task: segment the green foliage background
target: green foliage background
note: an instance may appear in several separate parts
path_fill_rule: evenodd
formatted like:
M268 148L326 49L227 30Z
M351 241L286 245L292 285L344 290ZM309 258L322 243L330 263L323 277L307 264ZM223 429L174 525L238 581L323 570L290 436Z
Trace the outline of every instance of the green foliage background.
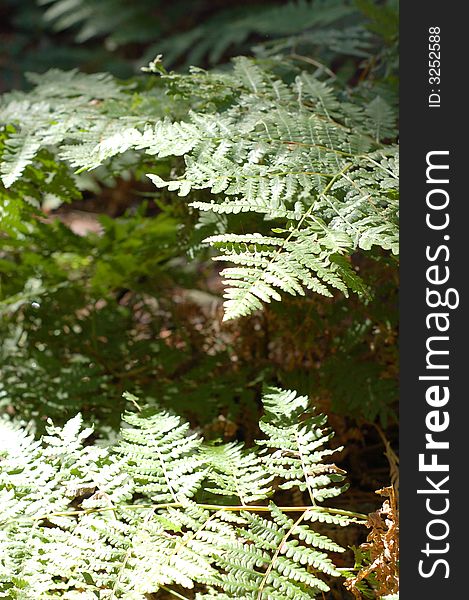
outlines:
M47 496L25 484L4 483L14 515L27 495L38 499L31 516L91 508L88 527L101 533L111 517L101 515L102 501L86 503L101 490L119 504L165 503L165 482L152 497L143 479L125 480L130 470L97 448L127 434L120 415L143 399L152 431L166 431L150 421L183 418L204 442L203 460L187 445L187 457L198 463L185 474L194 490L176 498L178 515L160 512L156 523L124 514L117 520L142 542L141 519L148 525L148 541L134 554L116 537L104 563L78 583L69 574L63 592L51 591L57 574L41 583L44 597L70 597L84 585L91 597L139 597L152 591L195 586L194 597L257 598L256 577L270 585L255 557L242 589L228 586L220 592L220 570L229 573L247 558L241 553L230 568L209 548L204 568L189 561L181 570L186 579L150 577L154 589L138 589L139 551L157 557L162 536L193 535L212 494L244 506L273 497L276 504L307 504L308 482L279 487L277 468L261 459L246 486L246 494L232 493L228 465L241 460L240 441L252 448L265 412L261 390L266 383L305 394L334 423L353 482L370 491L386 482L381 463L375 476L359 473L367 445L377 443L376 425L394 440L397 402L397 255L398 251L397 6L393 1L346 0L242 3L185 2L44 0L4 3L1 39L7 42L0 105L0 335L0 403L12 432L26 425L38 437L54 424L54 436L77 441L77 453L67 464L96 452L78 476L79 484L94 490L86 494ZM220 547L238 535L255 544L254 531L278 527L281 537L296 527L273 509L272 520L253 522L248 514L218 527ZM266 597L315 597L323 587L308 583L308 571L289 576L289 566ZM40 447L23 437L24 457L10 459L10 475L20 460L26 480L49 454L49 436ZM36 557L27 578L2 574L7 597L30 598L40 571ZM51 533L39 518L41 535L52 533L49 543L75 544L74 515L53 519ZM262 479L275 481L269 491L255 492ZM108 467L113 474L100 486L95 478ZM175 448L190 444L185 434L175 438ZM64 482L77 476L71 469L60 474ZM271 571L280 568L274 546ZM18 533L14 528L7 535L7 547ZM125 574L129 560L138 575ZM147 435L131 443L151 443ZM344 506L367 512L359 504ZM21 535L30 536L30 521Z

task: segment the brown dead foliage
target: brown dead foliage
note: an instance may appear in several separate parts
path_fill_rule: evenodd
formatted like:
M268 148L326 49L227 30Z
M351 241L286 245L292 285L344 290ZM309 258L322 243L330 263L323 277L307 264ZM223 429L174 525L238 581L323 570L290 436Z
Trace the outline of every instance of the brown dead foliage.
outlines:
M367 537L367 541L359 547L365 552L369 552L370 564L361 568L356 577L349 579L345 584L357 600L361 600L362 596L357 587L358 583L374 574L376 596L380 597L384 595L397 593L399 589L399 518L395 488L390 486L376 491L376 493L387 498L380 509L368 515L367 525L371 530Z

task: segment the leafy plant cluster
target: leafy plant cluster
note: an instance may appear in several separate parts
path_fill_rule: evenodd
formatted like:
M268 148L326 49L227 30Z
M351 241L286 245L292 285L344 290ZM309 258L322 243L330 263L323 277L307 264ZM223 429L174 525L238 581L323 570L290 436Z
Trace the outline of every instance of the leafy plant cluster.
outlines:
M52 68L40 75L27 73L29 90L8 92L0 98L0 326L0 404L4 411L0 473L3 527L0 542L0 593L3 597L124 598L316 598L328 591L335 576L351 574L337 566L344 548L331 539L330 527L364 522L366 516L330 506L328 500L344 491L344 471L325 460L330 453L324 417L311 414L307 395L321 411L343 416L342 443L348 443L347 424L388 424L396 419L396 271L398 248L398 176L395 3L306 1L217 9L191 29L179 25L180 3L172 3L165 24L159 3L46 0L40 18L66 37L72 31L92 49L104 39L107 53L120 65L154 58L140 75L124 80L110 74ZM228 57L252 43L257 44L250 56ZM205 2L193 6L204 15ZM207 66L183 68L185 62ZM372 578L365 589L377 590Z
M290 86L246 59L237 60L231 75L196 73L186 76L168 76L171 94L200 95L194 102L205 104L205 111L189 109L185 121L159 117L151 109L156 97L143 94L133 100L108 77L49 72L30 95L34 102L15 93L4 105L3 118L16 125L6 141L1 168L4 185L11 188L40 152L54 146L59 158L79 170L96 168L112 158L137 150L158 158L185 156L185 164L179 176L165 181L158 173L147 174L155 186L186 196L193 190L209 189L211 201L192 201L189 206L216 215L251 213L262 216L259 225L270 224L270 236L260 231L242 234L229 231L204 239L222 253L217 259L235 265L221 271L226 280L225 319L241 317L261 308L262 303L280 299L280 292L304 295L304 287L329 297L334 287L347 295L349 289L364 295L366 288L345 257L358 248L368 250L375 246L397 253L397 149L381 140L395 137L393 108L377 95L362 109L347 100L341 103L331 88L319 79L302 72ZM131 100L150 109L128 116L126 107Z
M189 254L193 258L204 254L203 240L219 251L216 260L225 264L225 319L241 316L285 295L304 295L307 289L330 297L336 288L347 296L351 288L366 299L370 294L370 281L365 285L350 257L359 248L381 261L377 248L397 250L397 158L395 145L376 141L382 135L394 135L391 105L376 97L364 108L355 108L349 100L340 103L330 85L303 72L288 85L248 59L237 60L232 74L196 72L186 76L166 75L149 83L150 89L120 84L111 77L55 72L34 79L38 85L29 94L14 92L4 98L3 118L10 123L5 130L2 170L4 183L2 225L12 233L1 241L5 250L3 286L6 310L21 308L24 342L31 350L26 362L40 366L47 358L47 373L55 372L65 358L60 348L55 367L48 361L55 334L77 342L86 358L84 338L93 340L92 354L100 356L103 342L114 355L110 365L94 369L94 390L100 389L100 375L112 373L123 358L117 347L129 348L130 340L122 332L130 327L128 307L111 308L126 288L138 293L131 304L136 306L142 293L155 298L172 278L179 257ZM101 219L101 232L83 239L59 223L44 224L26 217L40 208L79 198L92 185L111 190L118 180L144 177L145 172L157 186L157 206L148 220L141 211L111 222ZM83 331L63 336L64 315L54 319L65 297ZM49 333L45 352L36 348L46 340L33 340L36 328ZM94 169L95 181L72 173L67 164L74 169ZM348 110L356 119L356 127L345 115L341 124L331 111ZM73 372L85 361L70 349ZM381 107L389 120L385 126L373 109ZM367 382L358 386L357 395L368 394L370 375ZM381 409L379 404L365 414L372 420ZM7 360L16 374L19 362L12 357ZM91 332L98 313L101 331ZM103 293L107 298L106 308L98 305ZM390 306L382 327L389 328ZM26 227L27 239L15 234ZM124 378L131 365L120 370ZM164 275L165 285L155 287ZM62 250L50 253L50 245ZM15 341L19 331L9 333ZM121 340L110 343L117 334Z
M334 451L325 446L331 436L324 427L326 417L309 413L306 419L301 418L308 409L308 398L272 387L264 395L265 415L258 425L263 435L255 448L244 448L241 443L208 444L176 415L152 409L126 413L118 441L106 447L85 444L93 430L84 427L79 415L60 428L49 425L47 435L37 442L28 434L4 422L2 434L2 473L0 487L2 502L2 565L0 573L0 591L8 598L54 597L145 598L148 593L174 586L198 590L195 597L214 598L312 598L329 589L321 574L336 576L340 574L327 552L343 552L343 548L315 530L316 523L333 523L342 527L361 518L349 512L321 506L323 501L342 492L343 471L326 460ZM266 502L277 488L308 491L309 505L284 507Z

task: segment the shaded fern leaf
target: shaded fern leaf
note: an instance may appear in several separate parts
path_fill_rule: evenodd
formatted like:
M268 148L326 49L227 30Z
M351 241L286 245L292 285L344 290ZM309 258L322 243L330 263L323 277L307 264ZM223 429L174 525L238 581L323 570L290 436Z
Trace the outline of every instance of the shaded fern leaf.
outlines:
M371 130L376 141L379 142L384 139L395 136L395 115L393 110L385 100L379 96L378 96L368 104L365 109L366 116L369 120Z
M242 444L236 443L229 443L221 445L204 448L204 456L209 466L208 479L210 483L205 489L209 492L220 495L238 498L242 505L264 499L272 494L271 482L272 476L266 473L263 463L257 452L244 449Z

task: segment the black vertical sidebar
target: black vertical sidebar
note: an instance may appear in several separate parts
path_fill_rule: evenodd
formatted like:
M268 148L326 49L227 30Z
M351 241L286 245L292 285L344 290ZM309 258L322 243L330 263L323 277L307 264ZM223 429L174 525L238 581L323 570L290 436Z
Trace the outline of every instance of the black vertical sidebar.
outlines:
M468 406L469 368L468 256L469 228L469 101L467 66L469 35L464 2L427 0L422 2L401 1L400 96L400 175L401 236L400 349L400 457L401 472L400 495L401 599L450 600L469 597L466 575L469 569L466 548L469 544L468 490L469 432Z

